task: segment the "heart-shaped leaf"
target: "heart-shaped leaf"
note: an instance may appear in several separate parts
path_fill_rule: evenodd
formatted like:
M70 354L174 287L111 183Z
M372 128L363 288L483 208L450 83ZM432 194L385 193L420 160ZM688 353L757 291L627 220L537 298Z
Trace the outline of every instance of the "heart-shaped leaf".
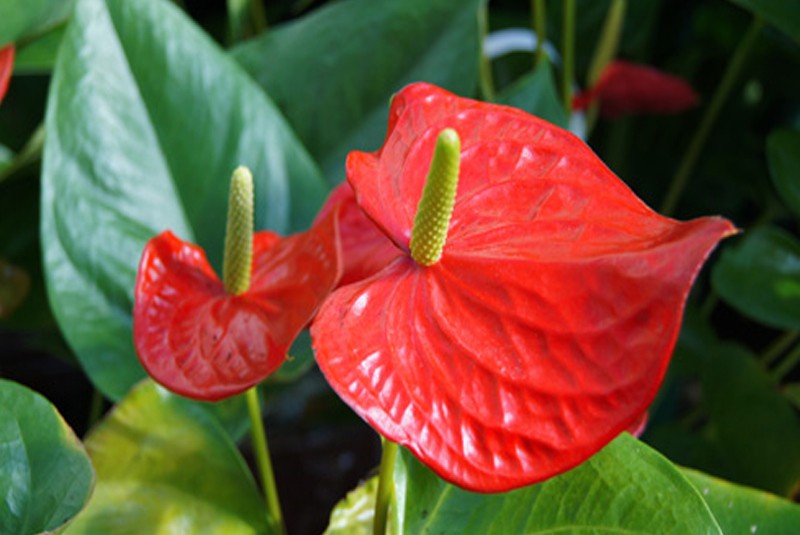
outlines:
M477 8L484 0L347 0L331 3L296 21L273 29L257 39L234 50L234 56L266 90L282 109L310 151L321 164L330 182L335 184L342 180L346 154L355 147L367 150L377 149L384 135L387 105L392 94L408 83L424 80L463 94L472 94L476 89L480 43ZM323 91L317 81L324 81Z
M53 406L42 396L16 383L0 379L0 497L0 533L7 535L26 535L56 530L67 522L83 508L91 493L94 482L94 471L83 446Z
M417 461L409 452L402 450L395 468L396 496L393 513L399 533L481 535L492 533L507 535L531 535L561 533L576 535L592 535L602 533L617 533L651 535L722 534L720 528L698 492L669 461L629 435L623 434L586 462L574 469L540 484L501 494L476 494L458 488L443 481Z
M776 328L795 329L800 328L800 242L790 234L776 227L765 227L747 231L738 243L724 250L712 273L712 282L715 289L724 300L744 315Z
M800 131L786 130L780 130L770 134L767 140L766 150L772 180L782 200L796 215L800 216Z
M69 535L108 533L211 533L242 534L267 533L268 517L252 476L236 447L214 418L196 404L169 393L149 380L136 387L87 437L86 445L97 471L97 484L94 495L86 509L69 528Z
M50 91L42 184L42 236L48 289L53 309L65 336L95 384L108 396L118 400L144 373L135 356L131 336L131 314L137 264L146 241L166 229L202 247L218 273L223 249L227 192L230 174L240 163L251 167L255 180L256 228L285 232L306 227L323 200L327 189L321 175L276 109L252 80L176 8L164 0L80 0L62 44Z
M690 469L681 469L682 474L696 487L711 510L724 533L729 534L795 535L800 525L800 505L768 493L733 484Z

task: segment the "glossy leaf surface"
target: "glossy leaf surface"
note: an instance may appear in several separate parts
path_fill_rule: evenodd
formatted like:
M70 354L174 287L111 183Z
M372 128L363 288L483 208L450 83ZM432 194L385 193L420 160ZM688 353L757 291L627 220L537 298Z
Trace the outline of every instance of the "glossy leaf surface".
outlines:
M778 328L800 329L800 243L790 234L776 227L765 227L748 231L735 245L724 250L712 273L712 281L715 289L723 299L741 313L762 323Z
M0 533L7 535L26 535L54 530L65 524L83 508L91 493L94 482L94 471L82 444L57 411L44 397L16 383L0 379L0 459L2 466L0 474Z
M404 450L399 457L395 475L397 497L395 515L399 533L479 535L529 535L561 533L588 535L611 533L675 535L696 534L722 534L716 521L697 491L671 463L657 453L624 433L581 466L542 483L507 493L491 495L471 493L448 484L434 475Z
M696 487L711 510L724 533L729 534L744 534L793 535L800 525L800 505L774 495L718 479L694 470L682 469L682 474Z
M240 295L230 295L208 263L202 249L179 239L167 231L148 242L143 254L136 282L133 331L137 354L148 373L157 381L174 392L196 399L215 401L241 392L263 380L283 364L292 342L312 318L323 298L331 292L339 277L339 260L335 218L330 215L308 231L283 239L271 232L257 232L253 238L253 271L249 289Z
M598 102L601 115L612 119L627 114L663 114L678 113L696 105L698 100L697 94L684 80L651 67L632 63L626 61L616 60L608 65L602 72L596 85L585 92L576 96L573 102L573 109L585 109L594 102Z
M215 420L195 404L168 393L150 381L145 381L135 388L86 439L87 448L97 471L98 480L94 495L86 509L68 529L69 535L86 534L195 533L262 534L267 532L267 516L255 483L244 461L235 446Z
M766 149L771 178L782 200L796 215L800 217L800 131L792 130L781 130L772 133L767 139Z
M320 162L330 183L337 184L341 181L346 155L356 147L373 150L378 148L385 132L386 110L392 95L408 83L424 79L461 94L470 94L476 89L480 40L478 24L478 7L483 0L346 0L325 5L299 20L274 28L260 37L234 50L234 56L279 105L315 159ZM325 81L323 90L316 81Z
M333 388L354 410L388 438L406 446L443 477L471 490L502 491L543 480L579 464L640 418L656 393L674 345L690 284L715 243L735 231L728 221L710 217L682 223L654 214L573 135L518 110L464 99L424 83L406 87L393 101L386 144L377 154L352 153L348 161L348 178L363 209L401 249L407 252L412 223L437 135L446 127L457 129L461 139L461 179L442 261L425 269L405 255L370 279L338 289L323 305L311 329L318 361Z
M364 212L358 205L352 188L346 180L333 190L317 217L317 221L321 220L334 210L338 210L338 221L343 262L343 274L338 285L343 286L369 277L383 269L402 253L394 244Z
M23 1L5 1L0 4L0 20L2 24L0 28L0 46L17 40L21 37L44 30L64 21L69 14L74 4L74 0L27 0Z
M348 493L345 498L338 502L331 513L330 523L323 535L372 535L373 527L375 504L375 499L378 483L378 479L375 475ZM390 528L389 533L393 533Z
M134 283L137 263L147 240L167 229L205 249L212 266L219 272L223 248L228 179L238 164L248 165L255 177L255 228L285 232L307 227L327 192L322 177L279 113L256 84L180 11L167 1L80 0L61 46L49 96L42 184L42 237L47 283L53 310L65 335L93 382L112 399L118 399L145 374L135 356L131 332Z
M730 0L734 3L750 11L756 15L761 17L784 32L798 43L800 43L800 3L782 0Z

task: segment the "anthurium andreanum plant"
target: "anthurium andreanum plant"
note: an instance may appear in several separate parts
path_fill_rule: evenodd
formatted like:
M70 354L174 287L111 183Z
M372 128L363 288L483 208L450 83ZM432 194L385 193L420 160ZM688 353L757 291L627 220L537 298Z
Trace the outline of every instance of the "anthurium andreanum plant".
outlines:
M483 534L487 533L790 534L800 532L800 270L800 155L798 58L800 11L794 4L755 0L632 3L621 0L512 3L477 0L347 0L312 2L120 0L9 0L0 7L0 389L0 534L224 533L229 534Z

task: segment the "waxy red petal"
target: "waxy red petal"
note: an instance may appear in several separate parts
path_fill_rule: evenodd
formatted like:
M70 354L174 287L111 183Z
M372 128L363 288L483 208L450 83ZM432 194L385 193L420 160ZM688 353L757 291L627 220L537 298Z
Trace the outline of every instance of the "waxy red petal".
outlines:
M356 202L354 193L349 183L345 181L332 191L318 215L316 221L325 217L336 208L338 212L340 238L344 269L339 285L342 286L368 278L385 267L402 253L366 215Z
M572 134L514 109L462 99L432 86L416 83L394 97L384 149L374 154L353 153L348 160L348 177L364 210L405 250L436 135L445 127L456 128L462 140L462 173L448 239L441 262L425 269L405 255L369 280L341 288L324 303L311 329L319 365L338 395L386 437L410 448L421 460L446 479L473 491L505 491L545 479L581 463L628 427L635 427L656 393L674 347L688 290L704 259L720 239L736 230L721 218L702 218L684 224L653 213Z
M340 271L335 217L330 216L308 231L283 239L271 232L259 232L254 235L254 252L252 280L249 291L237 296L227 294L222 283L210 267L202 249L181 240L168 231L151 240L145 247L136 281L134 316L134 342L141 362L152 377L170 390L195 399L218 400L241 392L263 380L283 363L290 345L316 311L320 303L336 284Z
M682 79L648 66L618 60L611 63L605 68L596 85L573 99L573 109L584 109L594 101L599 101L601 116L612 118L631 113L667 114L680 112L697 105L698 97L694 90Z
M15 53L15 48L12 44L0 49L0 101L1 103L7 91L12 73Z

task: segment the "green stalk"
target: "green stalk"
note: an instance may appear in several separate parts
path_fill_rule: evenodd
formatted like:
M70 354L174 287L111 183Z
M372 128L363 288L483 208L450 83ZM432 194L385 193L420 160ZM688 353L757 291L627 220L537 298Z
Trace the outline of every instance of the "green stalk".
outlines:
M383 448L379 474L378 488L376 492L376 497L373 528L373 535L385 535L387 528L389 506L394 490L393 472L398 449L397 444L386 439L382 439L382 446Z
M545 53L544 44L546 41L546 13L544 0L531 0L532 26L536 35L537 41L534 58L534 68L538 67L545 58Z
M245 392L250 421L252 442L267 507L273 527L280 534L286 533L273 470L270 458L258 395L257 387L252 387Z
M490 61L485 52L485 48L484 44L488 31L488 0L481 3L478 12L478 22L480 38L479 79L481 95L485 101L493 101L496 95Z
M575 0L563 0L563 19L562 52L563 57L562 80L561 86L562 94L562 100L568 117L571 116L572 108L572 83L574 79L575 33Z
M87 433L98 421L102 415L105 398L99 389L95 388L92 395L87 425Z
M45 129L44 124L40 124L32 134L24 146L8 166L0 172L0 183L1 183L23 169L41 160L42 156L45 137Z
M745 36L739 44L733 55L705 113L673 178L660 210L665 215L672 215L692 173L702 150L724 104L727 100L738 78L758 36L764 24L763 20L759 17L755 17Z
M587 87L591 87L596 84L603 70L613 59L617 55L618 46L622 31L627 4L627 0L613 0L608 10L589 70L586 82Z
M766 366L770 365L794 343L800 336L800 331L796 330L789 330L784 333L764 350L759 356L759 360Z
M798 344L790 353L785 356L783 360L779 363L773 371L772 375L776 382L779 383L800 363L800 344Z

